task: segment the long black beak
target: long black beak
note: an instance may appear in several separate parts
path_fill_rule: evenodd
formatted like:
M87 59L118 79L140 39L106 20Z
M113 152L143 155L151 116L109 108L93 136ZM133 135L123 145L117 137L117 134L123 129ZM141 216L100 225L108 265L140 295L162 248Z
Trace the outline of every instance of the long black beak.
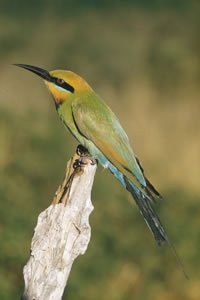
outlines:
M14 64L14 65L28 70L34 73L39 76L48 81L51 81L52 79L52 78L49 73L49 72L41 68L34 66L23 64Z

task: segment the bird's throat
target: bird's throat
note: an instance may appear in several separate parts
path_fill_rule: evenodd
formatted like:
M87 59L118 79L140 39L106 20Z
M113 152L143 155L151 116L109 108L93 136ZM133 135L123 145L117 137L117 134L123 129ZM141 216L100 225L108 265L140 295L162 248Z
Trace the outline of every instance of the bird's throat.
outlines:
M46 86L47 84L48 89L52 95L55 102L56 107L58 107L64 102L68 95L67 95L66 91L63 91L57 88L53 83L46 81L45 80Z
M64 102L63 99L57 98L54 97L56 96L53 97L55 102L56 108L57 108Z

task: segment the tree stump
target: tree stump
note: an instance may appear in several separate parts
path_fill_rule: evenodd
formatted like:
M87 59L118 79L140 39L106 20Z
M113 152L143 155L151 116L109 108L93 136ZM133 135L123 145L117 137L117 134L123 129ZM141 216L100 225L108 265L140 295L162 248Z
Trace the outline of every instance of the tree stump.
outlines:
M92 158L87 153L83 156L83 148L78 148L77 152L70 160L67 164L65 175L63 182L59 187L50 206L39 215L31 245L31 254L29 259L23 270L25 285L24 293L22 297L23 300L57 300L61 299L70 273L73 262L77 256L85 253L91 236L91 229L89 223L89 216L93 209L91 201L91 192L96 169L96 164Z

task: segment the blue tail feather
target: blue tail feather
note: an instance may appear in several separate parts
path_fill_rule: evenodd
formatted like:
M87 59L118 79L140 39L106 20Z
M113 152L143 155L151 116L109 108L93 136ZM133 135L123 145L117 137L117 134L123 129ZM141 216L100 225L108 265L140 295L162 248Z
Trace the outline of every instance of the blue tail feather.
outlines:
M108 167L109 169L125 188L130 192L136 203L144 219L158 244L160 245L164 242L168 240L167 235L163 226L158 216L154 210L152 206L152 199L148 198L150 197L144 193L143 193L128 179L114 166L110 163L109 162Z
M145 194L141 192L138 188L133 185L133 183L124 176L124 180L126 184L126 189L130 192L134 199L143 217L154 237L158 244L159 245L160 245L164 242L168 241L168 238L165 230L157 214L153 208L152 205L152 200Z

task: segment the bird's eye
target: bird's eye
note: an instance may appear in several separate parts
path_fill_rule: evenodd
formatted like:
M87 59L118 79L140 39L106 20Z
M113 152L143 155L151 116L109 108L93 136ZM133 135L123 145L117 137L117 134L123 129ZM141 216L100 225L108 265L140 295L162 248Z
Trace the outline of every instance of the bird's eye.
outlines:
M74 93L74 89L73 86L72 86L63 79L62 78L52 77L51 81L59 87L72 93Z
M57 78L57 83L61 85L64 84L65 81L63 79L59 78Z

